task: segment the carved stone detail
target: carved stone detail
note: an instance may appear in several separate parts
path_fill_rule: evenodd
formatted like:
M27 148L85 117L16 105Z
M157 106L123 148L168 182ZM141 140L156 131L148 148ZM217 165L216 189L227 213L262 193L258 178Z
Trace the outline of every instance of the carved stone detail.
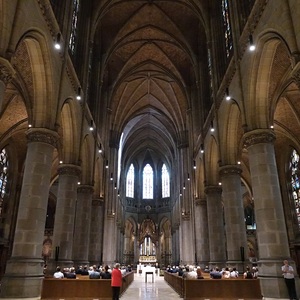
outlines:
M198 206L203 206L207 205L207 200L203 198L201 199L196 199L195 201L195 205Z
M182 216L182 220L186 221L190 220L190 216L191 218L190 213L191 212L184 212L183 214L182 212L181 218Z
M88 185L80 185L77 190L77 193L88 194L92 194L94 192L94 188L92 186Z
M81 174L81 167L76 165L68 164L63 164L58 166L58 174L61 175L68 175L75 176L79 177Z
M14 69L10 63L6 60L2 58L0 58L0 80L7 84L11 81L15 74L16 73Z
M219 173L221 177L233 175L240 175L242 172L241 168L237 165L227 165L220 167L220 169Z
M244 139L243 143L245 148L247 148L253 145L260 143L273 143L276 138L275 134L272 130L264 129L260 129L252 131L251 131L244 134Z
M92 206L103 206L104 202L104 199L103 198L99 198L97 199L93 199L92 202Z
M28 128L27 135L28 143L37 142L46 143L51 145L55 147L56 149L58 146L59 140L59 136L57 132L44 128L30 128L29 130Z
M222 192L222 188L218 186L206 186L204 192L207 194L221 194Z

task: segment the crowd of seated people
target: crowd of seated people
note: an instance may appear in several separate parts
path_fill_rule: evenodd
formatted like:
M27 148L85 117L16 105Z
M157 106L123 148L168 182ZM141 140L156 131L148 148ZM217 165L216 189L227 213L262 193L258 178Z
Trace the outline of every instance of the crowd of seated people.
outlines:
M79 276L86 276L90 279L111 279L111 275L112 269L111 267L107 265L103 267L94 265L89 267L86 265L84 266L78 266L76 270L75 267L68 268L64 268L61 272L61 268L58 266L55 271L53 275L53 278L60 279L64 278L73 279L79 278ZM123 276L127 273L132 271L132 268L129 264L126 268L126 266L122 266L120 270Z
M175 266L171 267L170 264L165 270L170 273L175 273L179 276L181 276L186 279L204 279L203 273L209 273L209 278L214 279L222 279L239 278L240 275L238 271L235 267L231 268L230 267L226 267L220 270L217 266L211 269L206 265L203 272L199 266ZM258 268L254 266L251 270L247 265L246 272L241 274L241 278L250 279L254 278L254 279L258 277Z

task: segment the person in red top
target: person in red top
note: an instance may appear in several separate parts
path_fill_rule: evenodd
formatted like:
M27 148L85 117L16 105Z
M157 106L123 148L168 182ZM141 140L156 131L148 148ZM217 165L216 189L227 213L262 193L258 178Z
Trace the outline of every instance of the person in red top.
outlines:
M112 300L119 300L120 290L120 289L122 285L122 274L120 270L120 264L118 263L116 263L111 275L112 275L111 281L112 293Z

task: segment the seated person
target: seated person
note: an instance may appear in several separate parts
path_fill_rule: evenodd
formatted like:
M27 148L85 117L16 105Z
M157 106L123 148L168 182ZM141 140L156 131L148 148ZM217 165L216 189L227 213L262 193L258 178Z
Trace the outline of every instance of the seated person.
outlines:
M226 267L222 274L225 279L226 277L226 279L230 278L230 272L228 267Z
M211 273L210 271L210 277L213 279L220 279L222 278L222 274L220 272L218 267L217 267L213 269Z
M196 271L195 271L193 266L187 266L187 272L185 274L185 278L188 279L197 279L197 275Z
M230 278L238 278L239 276L239 274L235 267L231 270L230 274Z
M81 273L82 276L88 276L89 274L88 270L88 266L86 265L85 265L82 270Z
M209 266L205 266L204 273L210 273L210 271Z
M197 272L197 279L204 279L203 275L202 277L202 272L200 267L197 267L196 274Z
M107 264L104 269L104 272L101 272L100 275L101 279L111 279L111 272L109 272L109 268Z
M178 276L181 276L182 277L184 272L182 267L180 266L178 270Z
M253 276L252 272L251 272L249 267L247 265L246 270L246 271L243 275L244 279L253 279Z
M92 270L89 274L89 278L92 279L100 279L100 272L98 272L96 266L94 266L93 265Z
M67 272L65 277L69 279L76 279L76 276L75 269L76 268L72 267L70 268L68 274Z
M56 271L53 275L53 277L57 279L61 279L64 278L64 275L61 271L60 267L58 266L56 269Z

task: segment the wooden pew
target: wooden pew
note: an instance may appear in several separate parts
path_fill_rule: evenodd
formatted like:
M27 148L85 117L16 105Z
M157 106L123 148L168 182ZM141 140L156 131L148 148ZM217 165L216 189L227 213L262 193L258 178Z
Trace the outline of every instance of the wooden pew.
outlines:
M233 279L210 279L205 276L204 279L197 280L183 279L176 274L165 272L164 277L167 283L182 297L186 300L190 300L219 299L225 300L233 299L231 300L244 299L262 299L260 284L258 279L243 279L239 278Z
M93 300L97 299L102 300L107 300L112 298L111 285L111 279L94 279L82 278L79 276L75 279L69 279L65 278L63 279L45 278L43 281L41 299L54 300L62 299L67 300ZM123 284L121 290L121 294L127 289L134 279L134 272L126 274L123 278Z

